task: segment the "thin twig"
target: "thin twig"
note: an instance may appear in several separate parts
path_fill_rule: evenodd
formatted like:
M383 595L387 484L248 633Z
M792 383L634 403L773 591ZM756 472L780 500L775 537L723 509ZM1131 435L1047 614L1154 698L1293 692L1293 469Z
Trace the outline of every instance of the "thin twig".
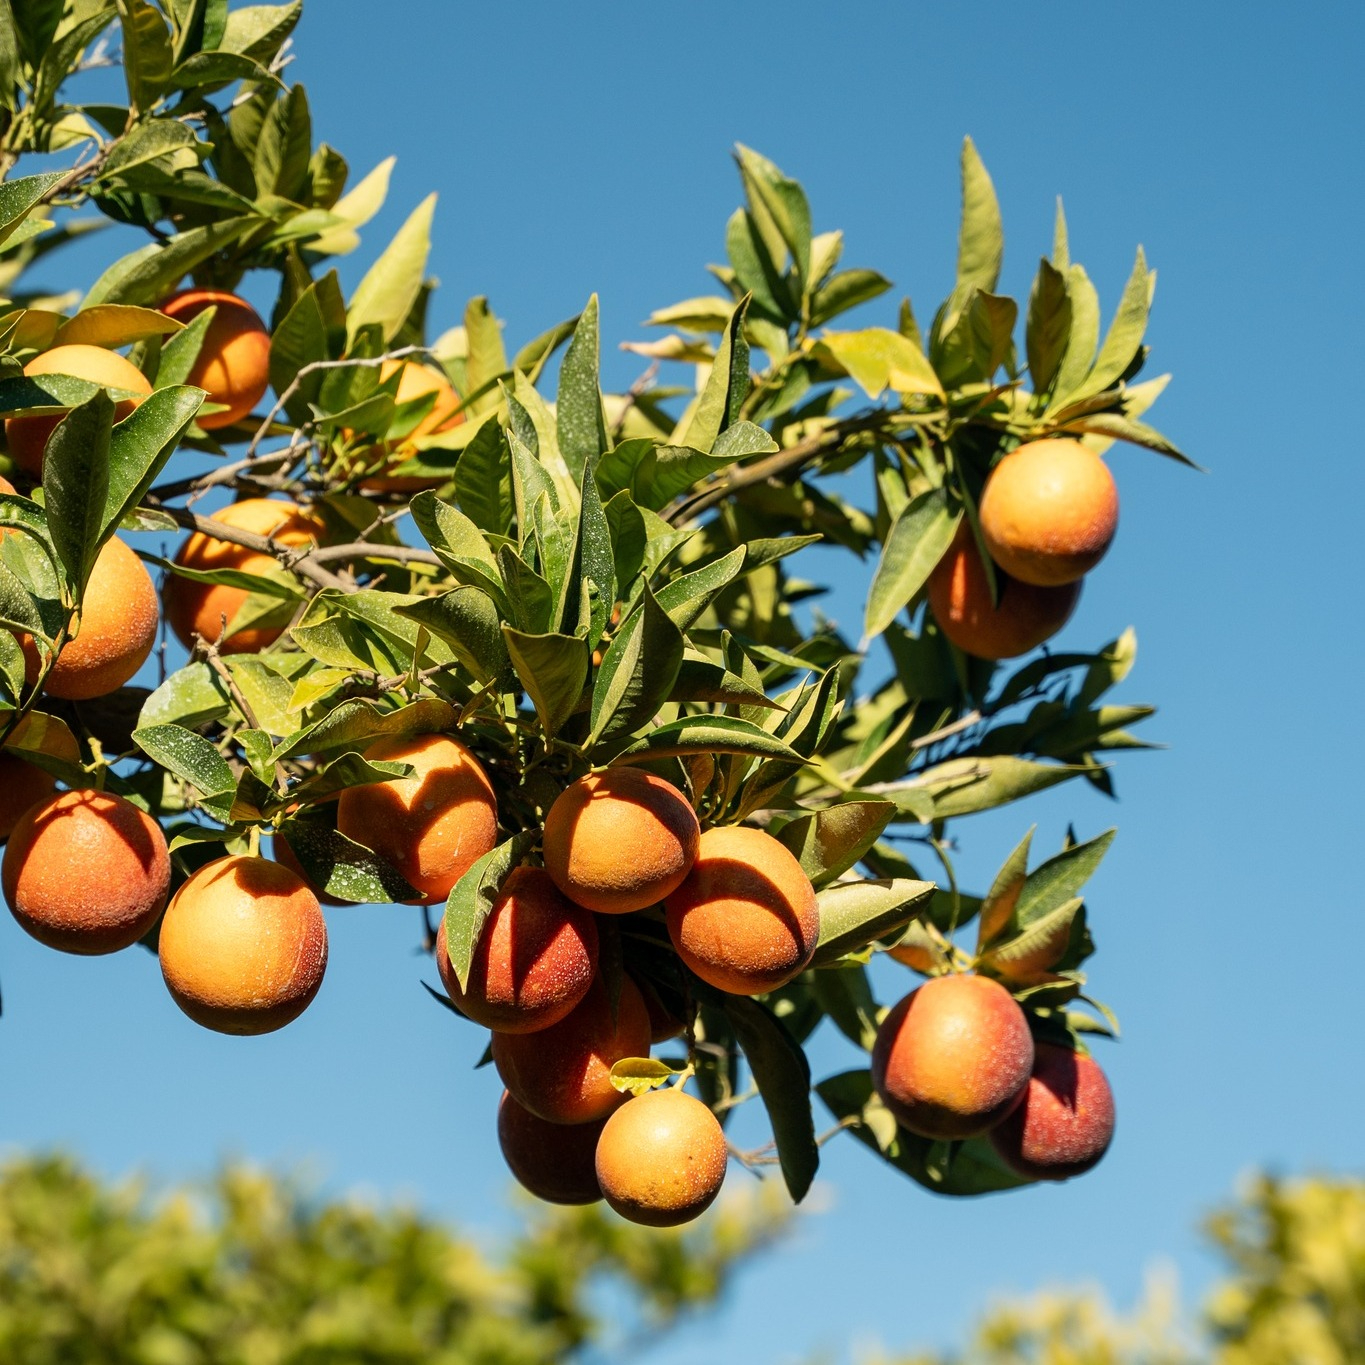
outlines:
M442 561L432 550L402 545L392 546L377 542L359 541L342 545L321 547L311 552L308 558L315 563L324 563L368 557L393 560L404 563L419 563L440 566Z

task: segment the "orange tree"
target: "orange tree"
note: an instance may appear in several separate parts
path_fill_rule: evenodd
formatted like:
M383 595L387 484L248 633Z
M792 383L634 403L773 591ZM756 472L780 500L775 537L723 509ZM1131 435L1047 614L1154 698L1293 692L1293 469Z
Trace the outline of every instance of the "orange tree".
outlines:
M454 1011L493 1028L509 1164L534 1191L572 1202L599 1194L641 1221L675 1222L706 1207L723 1173L721 1124L750 1095L767 1108L774 1146L741 1159L778 1164L794 1200L805 1195L820 1159L812 1093L869 1149L931 1190L966 1195L1077 1173L1100 1159L1113 1126L1112 1097L1083 1040L1112 1031L1109 1013L1084 994L1092 942L1081 892L1113 832L1034 860L1027 835L983 896L962 888L953 867L957 820L1074 779L1111 792L1109 757L1151 709L1107 699L1135 661L1131 630L1092 652L1036 652L1065 622L1117 525L1118 494L1101 454L1117 439L1185 459L1142 419L1165 380L1138 381L1154 278L1140 254L1108 328L1061 218L1024 310L997 290L1003 240L996 195L973 145L964 145L956 287L922 330L907 299L875 326L843 319L891 289L879 272L841 265L842 234L816 231L803 188L754 150L736 150L744 203L728 221L716 292L656 311L662 339L627 344L650 364L624 394L601 391L598 299L510 353L487 299L470 300L461 327L428 336L430 198L414 211L347 298L333 265L384 202L389 162L352 185L344 156L314 137L306 91L282 76L299 3L229 9L225 0L5 0L0 6L0 347L0 390L13 491L0 494L5 896L27 930L68 952L157 946L171 994L198 1023L236 1033L282 1027L312 1000L326 969L325 903L419 903ZM30 268L99 222L98 214L148 234L80 296L41 297L27 286ZM804 605L818 590L791 570L816 541L874 565L857 642ZM803 1045L824 1019L871 1053L871 1065L813 1082ZM881 951L931 979L890 1011L875 1000L865 967ZM80 103L81 73L121 52L126 103ZM132 683L156 643L159 616L189 651L152 691ZM668 1122L643 1122L630 1096L691 1081L708 1111L661 1105ZM264 319L235 293L245 278L273 300ZM152 548L189 530L172 560ZM636 1189L636 1168L672 1174ZM613 1134L605 1174L596 1133Z

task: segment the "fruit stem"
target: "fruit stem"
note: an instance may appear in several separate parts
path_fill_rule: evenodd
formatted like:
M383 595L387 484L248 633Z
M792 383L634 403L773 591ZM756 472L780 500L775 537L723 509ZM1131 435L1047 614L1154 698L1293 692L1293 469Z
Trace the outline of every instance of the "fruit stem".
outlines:
M259 825L252 825L248 834L248 855L254 858L260 856L261 830Z

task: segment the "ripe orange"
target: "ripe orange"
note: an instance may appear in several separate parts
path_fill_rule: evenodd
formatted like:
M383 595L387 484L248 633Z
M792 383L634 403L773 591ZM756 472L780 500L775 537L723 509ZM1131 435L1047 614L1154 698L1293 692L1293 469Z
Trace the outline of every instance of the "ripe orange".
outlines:
M146 660L154 645L159 622L159 604L154 584L142 562L127 545L114 536L101 548L87 585L76 634L65 643L45 682L45 691L55 697L71 700L85 700L110 694L131 679ZM35 684L41 667L40 651L30 635L17 636L25 656L26 682Z
M1112 542L1118 524L1118 494L1113 476L1100 456L1075 439L1049 438L1026 443L1004 457L989 475L979 507L982 535L991 558L1018 581L1041 586L1055 586L1077 581L1100 561Z
M327 960L327 930L318 901L302 879L280 864L258 856L232 855L205 865L180 887L166 911L159 936L159 955L164 979L176 1003L195 1022L225 1034L252 1035L274 1031L295 1019L313 1000L322 982Z
M871 1071L876 1091L901 1125L920 1136L945 1140L980 1136L1002 1120L1021 1099L1034 1062L1034 1046L1025 1014L1001 984L981 976L956 974L932 979L903 998L886 1016L878 1030L871 1058Z
M31 807L50 798L55 791L57 778L14 751L0 753L0 841L8 839L20 817ZM44 735L38 746L44 752L74 764L80 763L80 751L75 739L65 727L55 726ZM16 751L26 731L46 723L45 718L31 713L20 724L11 742ZM31 748L34 744L26 743L23 748Z
M166 903L170 879L170 860L161 826L146 813L118 795L84 790L66 792L29 808L16 823L6 847L0 876L13 916L26 931L43 943L66 952L88 955L110 953L132 945L150 930Z
M150 381L128 360L114 351L88 344L69 344L55 347L36 356L24 367L24 374L30 377L57 374L74 376L95 383L145 396L152 392ZM44 451L48 440L64 414L51 414L11 418L4 422L9 453L21 468L36 479L41 477ZM115 421L121 421L134 410L142 398L119 400L115 410Z
M466 989L461 989L448 953L444 918L437 933L436 958L442 981L452 1001L469 1018L492 1030L511 1033L534 1033L561 1020L582 1001L595 976L598 960L598 935L593 915L564 898L542 868L518 867L509 875L486 921L471 963Z
M212 431L229 426L249 415L269 386L270 337L260 316L241 298L224 290L192 289L175 294L160 307L163 314L186 324L211 305L217 308L186 382L205 389L211 402L226 405L225 410L198 416L199 427Z
M701 830L691 805L673 785L637 767L621 766L577 779L555 800L544 821L545 866L561 890L574 901L600 913L629 913L658 903L679 886L695 860Z
M608 1117L597 1145L596 1168L601 1192L614 1210L630 1221L652 1227L675 1226L695 1219L713 1202L723 1182L728 1158L725 1136L713 1113L703 1103L675 1087L650 1091L629 1100Z
M742 825L711 828L700 836L698 856L683 883L665 900L668 930L676 951L689 969L714 988L736 995L758 995L778 988L806 969L820 937L818 906L812 884L791 852L768 833Z
M517 1181L532 1194L547 1202L564 1205L583 1205L596 1202L602 1197L596 1174L596 1148L605 1120L580 1124L554 1124L535 1116L505 1090L498 1106L497 1133L504 1160Z
M495 793L482 767L463 744L447 735L428 734L379 740L364 751L367 759L408 763L416 770L411 776L346 789L339 799L337 826L342 834L369 848L395 868L419 893L419 903L443 902L464 872L497 845L497 809Z
M282 635L284 627L249 627L221 640L225 620L228 626L250 594L244 587L202 584L172 575L167 578L164 590L167 619L180 642L191 649L197 633L226 653L260 652ZM301 547L320 542L326 530L320 519L289 501L253 497L225 507L211 518L228 526L269 537L285 545ZM186 568L203 571L229 569L265 575L278 567L278 561L268 553L255 551L196 532L184 542L174 560Z
M993 605L982 559L969 529L964 523L928 580L928 603L943 634L962 651L987 660L1012 658L1027 653L1056 634L1068 621L1080 597L1080 582L1046 588L1024 583L998 570L999 602Z

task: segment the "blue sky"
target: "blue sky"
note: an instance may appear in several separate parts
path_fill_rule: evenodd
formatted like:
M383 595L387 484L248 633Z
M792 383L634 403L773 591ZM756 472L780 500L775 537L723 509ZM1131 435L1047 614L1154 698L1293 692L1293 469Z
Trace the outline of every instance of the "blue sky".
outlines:
M1351 4L944 5L715 3L477 6L414 0L391 4L312 0L289 75L309 86L316 127L360 172L397 152L390 206L343 272L348 284L421 196L438 189L436 330L458 321L466 297L486 292L518 343L601 292L606 337L637 338L649 309L704 291L738 192L729 145L754 145L807 185L818 229L844 228L847 263L878 267L928 315L952 281L959 140L971 133L995 178L1007 225L1006 288L1023 295L1064 195L1073 245L1112 310L1138 241L1159 271L1151 372L1176 375L1151 419L1212 472L1198 476L1136 449L1115 450L1123 527L1063 640L1088 648L1135 624L1141 651L1125 697L1161 706L1146 732L1171 748L1122 761L1117 806L1076 786L961 825L965 867L978 888L1035 818L1038 850L1055 851L1069 821L1084 838L1117 822L1120 838L1090 889L1094 990L1119 1011L1126 1037L1100 1054L1119 1096L1119 1136L1108 1160L1085 1180L966 1204L935 1200L843 1138L826 1148L821 1205L790 1243L747 1273L721 1314L649 1357L666 1365L699 1359L794 1362L821 1348L841 1362L872 1342L896 1349L952 1341L994 1294L1091 1279L1130 1303L1154 1261L1172 1260L1190 1296L1209 1281L1194 1224L1254 1164L1289 1171L1360 1168L1362 1016L1357 975L1365 939L1357 866L1361 804L1359 513L1365 489L1356 423L1362 369L1359 139L1365 102L1358 76L1365 12ZM514 1222L493 1136L496 1078L470 1069L482 1045L423 997L413 909L335 911L328 980L298 1024L268 1039L232 1040L197 1030L178 1014L146 953L89 962L48 953L0 921L0 1145L72 1147L105 1171L192 1176L226 1155L309 1164L330 1187L406 1196L495 1238ZM854 575L832 584L832 613L856 624L864 586ZM814 1050L820 1075L852 1063L851 1049L827 1039ZM877 981L886 1000L911 983L888 964ZM629 383L636 362L610 354L607 382Z

